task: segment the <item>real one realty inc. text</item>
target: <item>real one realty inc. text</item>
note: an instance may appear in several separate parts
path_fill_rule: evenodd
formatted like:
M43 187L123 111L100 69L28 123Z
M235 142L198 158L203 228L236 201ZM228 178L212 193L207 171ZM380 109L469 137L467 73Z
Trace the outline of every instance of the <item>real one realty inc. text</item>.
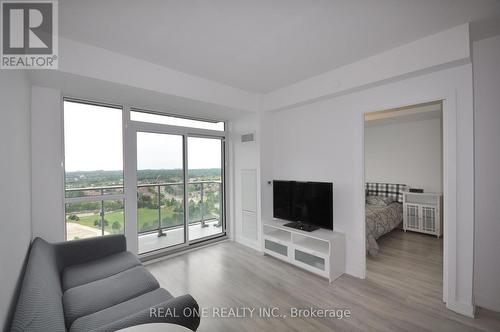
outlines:
M151 318L182 317L195 317L230 318L276 318L280 319L295 318L312 318L347 319L351 318L351 313L350 309L327 309L308 307L310 308L297 308L293 307L283 310L278 307L202 307L197 309L188 307L181 310L176 308L152 307L149 313Z

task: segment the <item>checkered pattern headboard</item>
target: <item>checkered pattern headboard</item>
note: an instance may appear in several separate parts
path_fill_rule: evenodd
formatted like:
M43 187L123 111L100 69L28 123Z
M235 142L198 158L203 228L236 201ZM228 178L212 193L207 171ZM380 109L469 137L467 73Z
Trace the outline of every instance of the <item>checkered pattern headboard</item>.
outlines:
M396 200L401 203L403 202L403 192L407 190L407 186L403 184L376 183L366 183L365 190L366 188L366 194L369 195L377 196L390 197Z

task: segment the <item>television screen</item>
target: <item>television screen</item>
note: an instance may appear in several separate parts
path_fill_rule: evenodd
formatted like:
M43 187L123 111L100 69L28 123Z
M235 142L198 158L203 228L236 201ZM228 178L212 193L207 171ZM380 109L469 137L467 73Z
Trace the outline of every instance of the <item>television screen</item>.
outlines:
M273 181L273 214L275 218L287 220L294 220L291 215L292 207L292 181Z
M328 229L333 229L333 184L324 182L307 182L285 181L273 181L273 191L274 217L276 218L304 223L317 226Z

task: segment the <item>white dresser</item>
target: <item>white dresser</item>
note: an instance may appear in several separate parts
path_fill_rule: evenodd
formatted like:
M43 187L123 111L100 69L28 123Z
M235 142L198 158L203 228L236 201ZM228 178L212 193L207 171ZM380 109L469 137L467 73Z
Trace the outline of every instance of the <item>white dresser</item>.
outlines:
M442 193L419 193L405 192L403 196L403 227L404 231L412 231L435 235L439 238L442 234L443 225L442 210Z

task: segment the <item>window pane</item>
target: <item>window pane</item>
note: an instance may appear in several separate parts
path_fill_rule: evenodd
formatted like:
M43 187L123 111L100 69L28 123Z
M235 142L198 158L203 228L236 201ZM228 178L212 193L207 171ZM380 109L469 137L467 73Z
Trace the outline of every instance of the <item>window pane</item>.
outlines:
M214 122L198 120L194 120L172 116L157 114L148 113L144 112L132 111L130 114L131 120L136 121L153 123L170 125L175 126L189 127L193 128L214 130L219 131L224 131L224 122Z
M182 226L184 213L183 202L183 139L182 135L176 135L142 132L137 132L137 170L138 192L138 229L140 233L176 226Z
M122 109L68 101L64 101L64 134L65 156L65 175L66 197L96 196L110 194L123 194L122 120Z
M189 230L189 239L194 240L213 235L223 233L221 208L222 190L222 154L223 140L215 138L188 137L188 191L189 221L190 225Z

